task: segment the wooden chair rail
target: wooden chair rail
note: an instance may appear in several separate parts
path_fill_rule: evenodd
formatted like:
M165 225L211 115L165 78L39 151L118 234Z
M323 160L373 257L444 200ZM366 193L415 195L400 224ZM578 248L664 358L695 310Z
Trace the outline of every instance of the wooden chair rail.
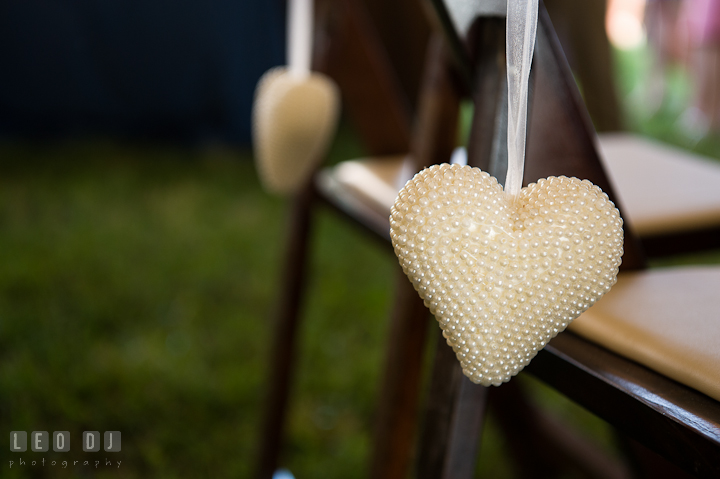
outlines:
M605 420L621 431L685 470L700 477L720 477L720 404L705 395L605 349L570 332L564 332L549 343L527 367L527 371Z

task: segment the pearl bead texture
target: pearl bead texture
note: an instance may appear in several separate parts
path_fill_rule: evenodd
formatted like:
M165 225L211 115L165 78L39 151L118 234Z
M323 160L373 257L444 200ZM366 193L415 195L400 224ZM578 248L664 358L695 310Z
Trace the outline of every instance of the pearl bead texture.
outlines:
M397 197L390 216L392 244L403 270L443 330L443 335L456 354L465 374L475 383L498 386L508 381L528 364L544 346L615 284L623 250L623 222L617 209L602 190L588 181L565 177L551 177L526 186L515 200L506 194L495 178L480 169L467 166L440 164L423 170L405 185Z

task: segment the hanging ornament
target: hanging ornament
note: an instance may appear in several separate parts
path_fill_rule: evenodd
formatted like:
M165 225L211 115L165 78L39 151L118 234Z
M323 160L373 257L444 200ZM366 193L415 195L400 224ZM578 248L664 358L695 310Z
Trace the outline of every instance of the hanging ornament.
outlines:
M508 0L507 28L508 96L508 169L504 190L495 178L477 168L445 164L434 166L419 172L400 192L391 211L391 239L402 268L442 328L444 337L455 352L465 374L475 383L497 386L508 381L530 362L546 344L615 284L623 250L622 220L617 209L600 188L585 180L563 177L549 177L522 188L527 112L527 90L537 22L538 0Z
M310 70L312 47L312 28L313 0L292 0L289 5L288 44L289 66L271 69L258 81L253 108L253 141L257 169L263 186L269 191L281 194L293 194L304 184L323 156L335 131L339 112L339 90L333 81L326 76Z

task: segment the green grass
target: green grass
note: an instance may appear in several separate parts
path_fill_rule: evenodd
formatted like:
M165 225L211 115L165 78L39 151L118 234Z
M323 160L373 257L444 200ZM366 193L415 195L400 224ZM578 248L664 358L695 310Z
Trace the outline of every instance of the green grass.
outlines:
M9 467L9 460L90 460L108 455L82 453L79 442L82 430L117 430L123 433L123 450L114 459L123 461L119 471L99 467L96 477L249 477L257 442L259 412L288 202L261 192L249 152L222 150L188 151L172 147L123 145L106 142L72 142L50 145L0 144L0 420L6 438L10 431L69 430L74 442L69 453L12 453L0 447L1 477L89 477L91 467ZM394 258L329 213L321 212L317 217L297 391L284 462L303 477L361 477L364 469ZM348 139L335 147L335 157L356 147Z

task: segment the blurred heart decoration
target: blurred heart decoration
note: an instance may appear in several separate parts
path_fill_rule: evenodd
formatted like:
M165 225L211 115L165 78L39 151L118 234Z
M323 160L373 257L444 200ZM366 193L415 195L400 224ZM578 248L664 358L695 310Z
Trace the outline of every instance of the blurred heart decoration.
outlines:
M281 194L293 194L303 185L320 162L334 134L340 109L340 96L338 87L329 77L311 71L313 24L313 0L290 0L288 7L287 40L288 66L271 69L262 76L256 88L253 110L252 133L256 165L263 186L270 192Z
M340 97L338 88L332 80L318 72L305 75L297 75L283 66L267 71L258 83L253 111L253 139L257 169L264 187L269 191L281 194L291 194L298 190L306 181L321 160L334 134L339 113Z

